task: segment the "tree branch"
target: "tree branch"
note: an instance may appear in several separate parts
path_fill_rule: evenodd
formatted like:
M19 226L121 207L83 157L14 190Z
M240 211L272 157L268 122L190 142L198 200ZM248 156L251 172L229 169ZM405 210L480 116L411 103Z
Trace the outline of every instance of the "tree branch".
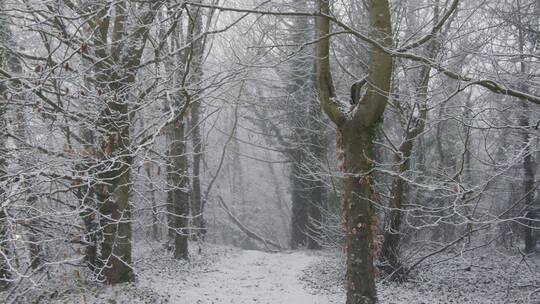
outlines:
M260 242L264 244L265 248L269 251L274 251L269 248L269 245L276 248L279 251L283 249L280 245L268 239L262 237L255 233L249 229L243 224L240 221L230 210L226 204L221 196L217 196L218 200L221 206L231 219L236 226L249 237Z

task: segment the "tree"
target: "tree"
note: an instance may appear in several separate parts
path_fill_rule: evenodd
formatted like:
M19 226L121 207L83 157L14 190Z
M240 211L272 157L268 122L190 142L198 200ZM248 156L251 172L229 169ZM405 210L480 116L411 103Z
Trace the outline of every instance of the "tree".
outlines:
M203 200L201 188L201 164L203 159L204 147L201 131L201 116L204 112L202 106L202 83L204 75L203 65L206 42L206 35L203 35L203 14L201 8L196 8L191 14L190 23L192 28L191 41L191 47L193 55L192 64L192 74L191 81L194 87L193 102L190 109L191 121L191 126L190 130L193 150L192 157L191 203L191 213L193 217L193 228L197 239L204 240L206 232L206 222L204 216L204 207L207 202ZM212 19L213 11L207 17L209 23Z
M324 143L322 115L321 110L316 101L315 90L314 64L312 59L314 51L308 44L313 38L313 25L310 17L296 17L291 20L290 31L290 42L299 45L298 50L290 62L290 70L287 74L289 84L286 89L290 97L288 101L288 113L287 122L291 131L292 142L288 146L288 157L291 162L290 182L291 186L292 210L290 247L294 249L305 245L309 249L320 249L319 238L319 225L321 225L321 210L325 196L325 185L317 174L322 171L320 167L324 154ZM308 1L302 1L294 6L301 10L309 6Z
M166 107L165 111L170 111L173 119L169 121L166 127L167 155L167 168L168 184L167 201L169 213L169 230L174 240L174 256L178 258L187 259L189 254L188 249L188 240L190 233L188 226L190 211L190 178L188 169L187 139L186 134L189 129L187 123L188 112L191 106L193 111L192 115L194 127L192 128L194 145L194 156L193 160L194 172L193 184L192 211L197 236L203 237L204 233L203 202L201 197L200 184L200 166L202 147L199 125L200 105L199 97L201 92L202 68L204 49L204 36L202 32L202 12L200 8L196 8L192 11L188 10L188 20L185 45L182 45L182 28L176 27L170 41L170 45L167 49L170 53L177 54L167 58L168 67L166 69L169 75L174 75L170 88L175 92L167 97ZM180 69L175 70L170 68L180 66ZM170 14L175 15L174 11Z
M122 1L112 4L95 4L88 7L86 13L98 12L88 22L98 33L92 37L92 44L80 49L83 54L87 48L92 50L97 60L94 60L95 77L92 81L103 105L98 116L96 129L100 131L96 151L99 162L95 185L99 211L101 215L100 225L102 230L102 239L100 245L100 258L103 264L100 273L108 283L113 284L131 281L134 277L131 262L132 251L131 236L131 208L129 199L131 166L133 159L130 131L131 111L130 105L134 102L130 96L130 92L135 80L142 56L143 50L149 35L148 27L153 21L157 12L162 5L162 0L149 4L139 4L129 1ZM144 12L135 20L128 18L128 6L140 8ZM108 12L114 8L114 15Z
M524 178L523 178L525 202L526 206L524 234L524 253L531 253L536 250L537 240L535 229L535 222L538 218L537 214L539 206L540 198L535 198L537 187L535 180L535 173L537 166L534 158L531 137L527 128L530 124L528 115L529 109L529 104L523 99L523 113L519 118L519 125L524 128L522 132L524 153L523 160ZM531 5L518 0L516 3L515 14L509 15L506 18L508 22L518 29L517 50L520 56L518 78L525 78L531 73L529 64L525 58L525 54L534 52L538 32L530 31L539 23L524 17L524 10L529 10L533 12L540 12L540 4L536 3ZM520 90L524 92L531 92L525 79L519 86Z
M317 51L317 71L319 96L322 107L328 116L336 125L342 137L341 141L344 155L344 190L342 206L342 214L346 238L347 264L347 304L373 303L377 301L375 285L375 271L373 263L375 251L374 236L378 220L374 216L372 200L377 199L372 187L370 174L373 167L373 139L387 104L393 70L392 56L375 46L371 46L368 70L366 93L348 114L336 98L330 67L330 21L325 15L330 15L329 0L318 0L319 10L323 16L318 17L317 24L319 41ZM371 38L384 47L390 47L392 43L392 34L389 3L385 0L372 0L366 2L371 28Z
M428 109L428 93L431 76L431 67L427 65L423 65L416 73L412 72L408 76L413 78L413 86L415 86L415 92L412 105L402 106L398 96L395 101L397 110L400 116L403 129L402 142L396 146L393 156L395 171L395 175L392 180L392 186L390 192L390 201L389 210L385 219L385 226L383 242L381 246L380 259L383 270L392 278L396 279L400 278L403 271L403 266L400 261L399 249L402 236L402 231L401 227L404 204L406 200L406 191L407 183L402 176L410 169L411 163L411 158L415 141L424 131L426 124ZM426 48L426 57L431 60L435 60L440 48L440 42L438 38L438 32L432 31L433 38ZM433 24L432 28L436 29L441 17L439 13L439 3L436 3L433 9ZM415 115L415 109L419 114ZM415 30L411 28L411 32Z

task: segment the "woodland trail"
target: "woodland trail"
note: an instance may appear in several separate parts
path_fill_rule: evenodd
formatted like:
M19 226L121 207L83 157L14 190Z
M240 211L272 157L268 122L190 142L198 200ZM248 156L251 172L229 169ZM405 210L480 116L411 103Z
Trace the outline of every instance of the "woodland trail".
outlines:
M269 253L258 251L249 251L245 250L224 258L216 264L213 270L193 279L193 283L186 286L175 297L171 299L173 303L186 304L245 304L249 303L268 304L327 304L332 302L324 296L311 294L304 289L304 285L299 279L303 270L317 258L301 251L280 253Z

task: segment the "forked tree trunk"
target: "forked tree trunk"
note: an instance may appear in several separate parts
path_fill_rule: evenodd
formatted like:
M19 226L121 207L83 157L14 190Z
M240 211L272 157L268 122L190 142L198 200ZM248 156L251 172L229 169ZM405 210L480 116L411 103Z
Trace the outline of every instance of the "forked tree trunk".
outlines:
M373 263L375 252L374 238L377 222L371 202L377 198L373 191L370 174L373 167L373 142L378 126L382 121L382 117L387 103L393 69L391 56L379 48L371 46L366 92L349 115L342 110L342 106L336 99L330 68L330 43L329 39L330 25L328 18L322 16L317 18L318 37L324 37L319 40L317 50L317 69L319 97L322 107L328 116L336 125L342 135L342 142L344 157L345 188L341 212L346 238L347 266L347 304L371 304L377 302L375 279L376 274ZM371 27L371 37L384 47L390 47L392 43L392 35L389 4L387 0L368 0L366 4L368 9ZM319 10L322 14L330 14L328 0L318 0Z

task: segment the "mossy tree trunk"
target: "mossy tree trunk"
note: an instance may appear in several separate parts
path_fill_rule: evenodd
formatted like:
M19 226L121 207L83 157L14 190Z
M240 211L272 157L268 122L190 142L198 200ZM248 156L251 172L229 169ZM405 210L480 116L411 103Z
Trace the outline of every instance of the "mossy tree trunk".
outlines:
M322 15L317 21L318 36L323 38L318 42L317 63L318 88L320 101L323 109L341 133L344 156L344 180L345 186L342 205L342 219L346 236L347 268L347 304L369 304L377 302L375 282L376 271L373 263L375 252L374 238L377 223L372 204L376 197L373 190L370 174L373 168L373 140L377 127L381 122L388 98L393 70L392 56L377 47L371 45L366 92L349 114L342 110L343 106L337 101L331 75L329 52L330 44L328 35L330 31L330 20ZM372 31L370 36L384 47L390 47L392 43L392 35L389 4L387 0L371 0L366 2ZM322 14L330 14L328 0L318 0L319 10Z

